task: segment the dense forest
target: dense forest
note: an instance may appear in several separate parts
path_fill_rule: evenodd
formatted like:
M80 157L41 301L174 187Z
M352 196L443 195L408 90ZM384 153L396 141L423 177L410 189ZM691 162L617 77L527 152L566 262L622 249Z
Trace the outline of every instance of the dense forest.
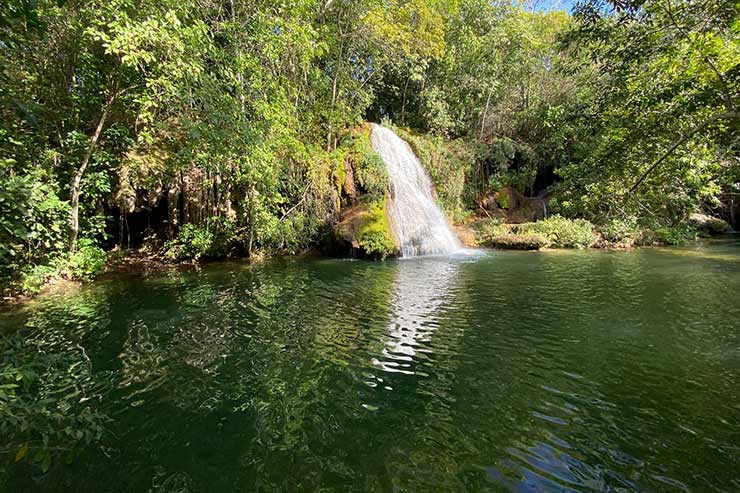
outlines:
M296 1L190 0L111 0L107 2L12 0L0 6L0 274L6 287L33 292L50 276L90 277L105 263L110 252L142 247L175 259L296 253L321 244L344 210L362 196L384 195L383 168L372 155L363 121L391 124L409 141L431 173L440 202L452 220L462 222L482 213L486 195L508 189L518 197L542 199L559 220L587 221L616 239L643 228L670 244L690 234L685 222L691 213L706 212L734 222L740 196L740 6L729 0L593 0L575 5L572 13L487 0L307 0Z

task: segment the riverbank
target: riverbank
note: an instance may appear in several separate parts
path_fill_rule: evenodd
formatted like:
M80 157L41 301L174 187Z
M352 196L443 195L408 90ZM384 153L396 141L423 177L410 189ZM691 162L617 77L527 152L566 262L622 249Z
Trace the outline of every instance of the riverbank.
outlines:
M682 229L669 235L665 231L657 233L653 231L632 229L617 235L584 222L576 222L560 218L549 222L512 224L500 223L492 219L476 217L454 225L453 230L465 248L505 250L551 251L579 249L592 249L630 251L642 249L695 245L723 237L702 232L696 229ZM135 249L107 251L106 260L91 272L84 273L65 271L47 266L38 270L40 278L27 278L13 286L6 287L0 298L0 305L10 305L23 303L37 296L62 293L71 293L90 283L124 274L152 275L167 271L195 270L210 265L232 262L256 264L275 258L288 258L299 259L321 257L333 258L318 248L309 249L296 254L278 254L268 255L257 252L250 258L242 256L204 257L197 259L180 260L174 259L165 252L143 247Z
M615 220L597 225L583 219L570 219L555 215L535 222L513 223L504 223L495 218L475 218L466 224L457 227L459 236L467 240L466 246L479 246L507 250L534 250L556 248L590 248L627 250L639 247L666 246L675 246L726 233L730 230L728 224L721 220L709 216L694 214L686 222L673 226L646 224L639 224L635 221L621 221Z

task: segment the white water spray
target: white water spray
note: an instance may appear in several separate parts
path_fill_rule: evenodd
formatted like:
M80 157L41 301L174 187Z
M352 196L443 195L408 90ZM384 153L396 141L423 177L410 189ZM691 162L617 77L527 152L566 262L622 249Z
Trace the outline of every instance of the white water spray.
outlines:
M388 206L388 211L391 227L400 244L402 257L409 257L425 255L440 255L452 253L462 248L460 243L450 228L443 213L434 200L431 181L422 165L408 144L391 130L373 123L371 137L372 148L383 158L387 168L390 185L390 200Z

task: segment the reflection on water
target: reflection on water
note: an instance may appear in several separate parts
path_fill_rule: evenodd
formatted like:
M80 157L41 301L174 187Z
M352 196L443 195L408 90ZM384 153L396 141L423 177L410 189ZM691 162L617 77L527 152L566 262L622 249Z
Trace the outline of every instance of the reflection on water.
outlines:
M410 259L396 262L390 310L391 320L388 330L388 337L381 360L373 359L373 363L386 371L413 374L412 363L417 352L430 352L428 345L435 329L438 328L440 312L447 300L455 294L453 283L459 266L457 261L442 257L425 259Z
M71 464L54 466L48 474L17 466L8 480L9 491L503 491L538 492L601 491L739 491L740 435L740 304L740 265L737 241L699 249L700 255L681 250L617 252L496 253L478 258L429 258L375 263L333 260L275 261L252 267L236 264L150 276L125 276L91 285L72 295L46 297L0 314L0 329L31 354L43 350L56 365L45 370L43 379L72 368L86 405L106 430L99 445L80 451Z

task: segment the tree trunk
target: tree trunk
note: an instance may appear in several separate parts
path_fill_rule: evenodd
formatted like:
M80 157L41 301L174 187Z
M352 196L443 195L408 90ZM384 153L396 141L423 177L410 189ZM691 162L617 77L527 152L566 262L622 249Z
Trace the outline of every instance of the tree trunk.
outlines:
M248 222L249 234L247 242L247 246L246 251L247 257L251 257L254 239L255 214L254 213L254 185L250 185L248 191L248 205L249 209L248 214Z
M337 89L339 73L341 66L341 60L340 58L337 68L333 78L332 87L332 97L330 109L329 122L327 136L327 146L326 150L327 152L331 151L332 138L333 130L333 125L334 111L336 103L337 97ZM340 57L341 59L342 53L340 49Z
M479 140L482 141L483 139L484 130L485 126L485 121L487 116L487 112L489 108L491 96L492 96L493 89L492 87L489 91L486 102L484 110L482 115L481 122L479 137Z
M408 76L404 87L402 104L401 113L401 123L405 125L405 111L407 96L407 91L410 79L410 76Z
M71 216L70 231L69 252L73 254L76 250L79 231L79 203L81 179L88 165L97 143L109 113L110 106L113 100L112 97L104 108L97 126L80 166L73 178L71 190Z

